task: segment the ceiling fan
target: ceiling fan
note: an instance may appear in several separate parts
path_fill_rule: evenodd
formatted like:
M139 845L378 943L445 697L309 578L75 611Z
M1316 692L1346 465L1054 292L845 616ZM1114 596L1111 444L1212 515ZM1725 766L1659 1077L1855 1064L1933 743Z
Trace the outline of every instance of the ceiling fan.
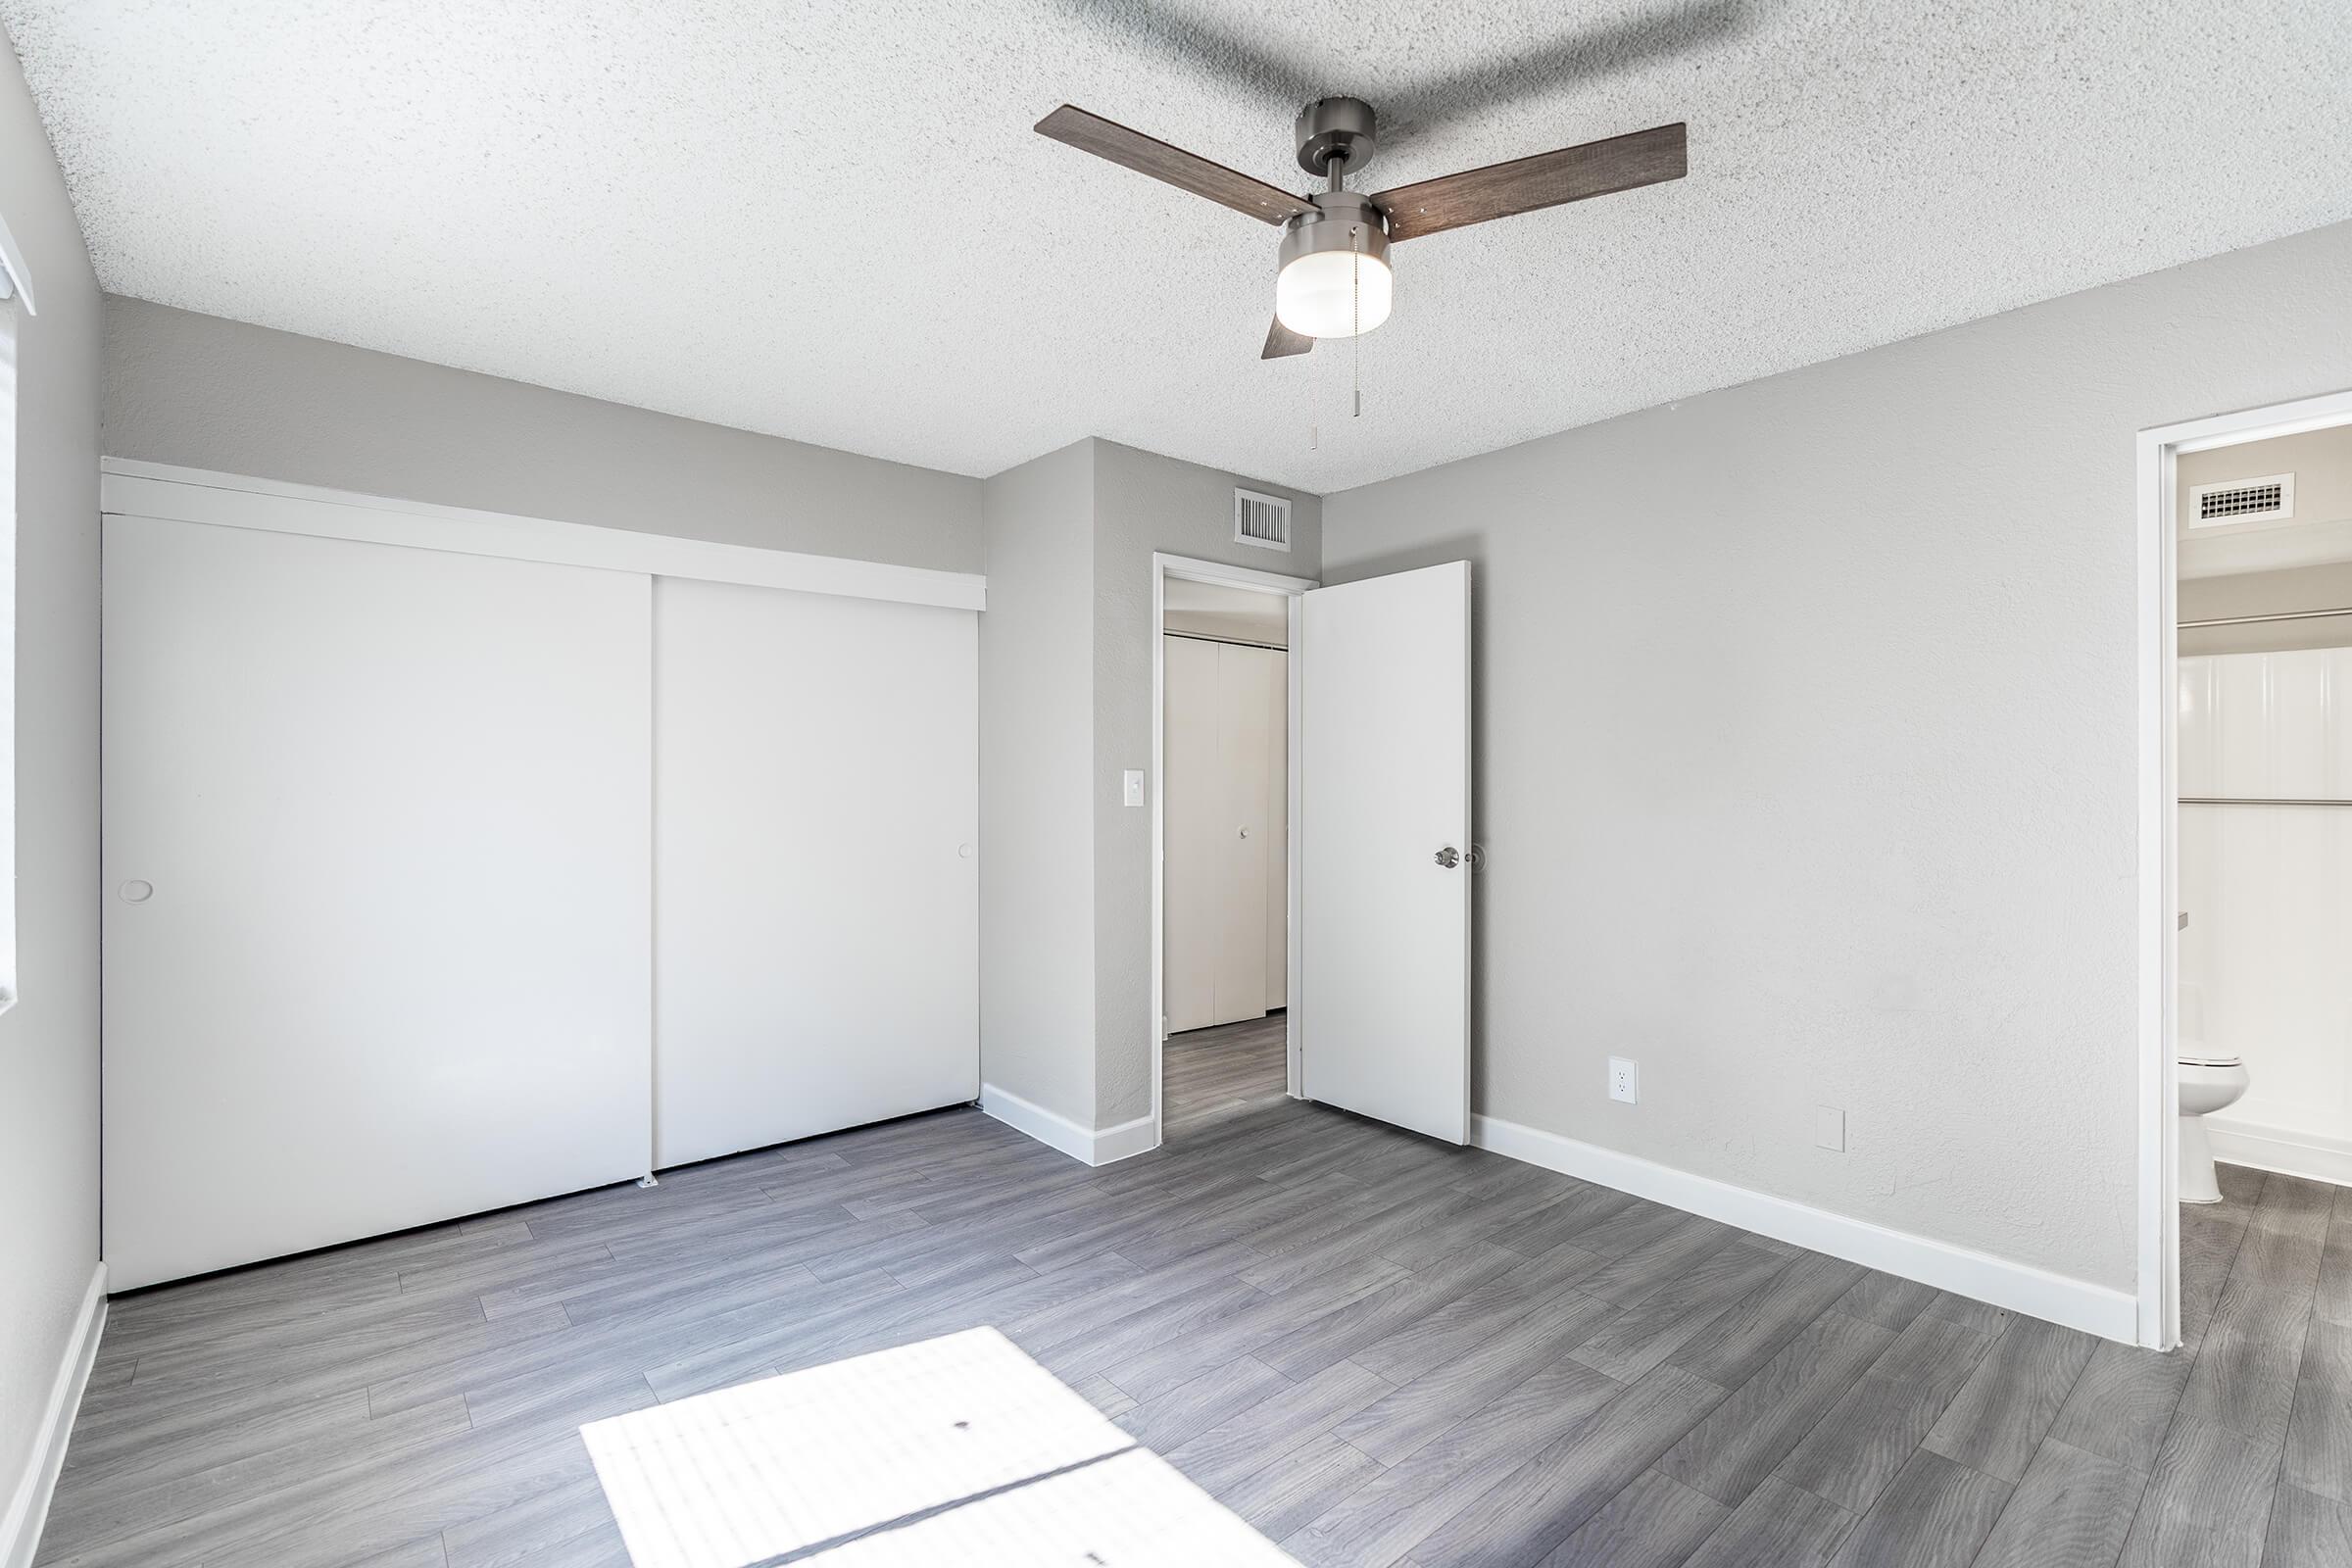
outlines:
M1394 300L1388 254L1393 243L1465 225L1683 177L1687 171L1686 124L1678 122L1367 194L1344 188L1344 178L1368 164L1377 146L1375 111L1360 99L1331 96L1306 105L1296 120L1297 158L1302 170L1327 181L1326 190L1300 197L1065 103L1038 122L1037 132L1285 228L1279 251L1275 318L1260 357L1267 359L1306 353L1318 338L1355 336L1385 321Z

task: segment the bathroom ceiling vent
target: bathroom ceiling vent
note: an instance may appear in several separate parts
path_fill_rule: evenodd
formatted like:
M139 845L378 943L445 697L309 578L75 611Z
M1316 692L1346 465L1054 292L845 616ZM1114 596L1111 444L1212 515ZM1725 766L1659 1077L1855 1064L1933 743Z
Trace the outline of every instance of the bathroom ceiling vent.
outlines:
M2288 473L2195 487L2191 491L2190 528L2206 528L2252 522L2292 519L2294 476Z
M1234 494L1234 540L1239 543L1287 552L1291 547L1291 504L1289 500L1236 487Z

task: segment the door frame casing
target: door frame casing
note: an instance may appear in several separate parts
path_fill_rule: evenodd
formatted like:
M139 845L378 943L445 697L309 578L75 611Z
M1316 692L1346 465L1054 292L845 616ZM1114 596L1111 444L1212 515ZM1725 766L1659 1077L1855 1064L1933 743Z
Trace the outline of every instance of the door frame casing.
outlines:
M2137 1284L2139 1344L2166 1350L2180 1344L2178 1098L2179 956L2178 722L2179 718L2177 459L2181 455L2352 424L2352 388L2328 394L2142 429L2136 437L2139 710L2138 729L2139 1004Z
M1321 585L1319 581L1203 560L1154 552L1152 564L1152 747L1147 788L1152 827L1150 1039L1151 1043L1152 1148L1164 1142L1163 1071L1165 1002L1164 774L1165 760L1165 588L1171 578L1234 587L1287 597L1285 780L1288 818L1286 869L1287 941L1286 1024L1287 1089L1294 1099L1300 1093L1299 934L1301 906L1298 871L1301 833L1298 755L1300 727L1300 595Z

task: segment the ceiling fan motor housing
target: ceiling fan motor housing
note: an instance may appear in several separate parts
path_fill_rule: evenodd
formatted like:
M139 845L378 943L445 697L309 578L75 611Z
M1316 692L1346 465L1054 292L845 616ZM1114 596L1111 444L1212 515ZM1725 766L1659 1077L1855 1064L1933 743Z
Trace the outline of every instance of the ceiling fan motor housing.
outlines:
M1351 252L1386 264L1391 245L1382 214L1364 193L1342 190L1311 195L1314 210L1291 219L1281 242L1278 265L1284 268L1302 256L1326 252Z
M1376 121L1373 109L1361 99L1343 96L1320 99L1306 105L1299 113L1295 123L1298 163L1305 172L1318 176L1326 175L1335 162L1351 173L1369 164L1376 150Z

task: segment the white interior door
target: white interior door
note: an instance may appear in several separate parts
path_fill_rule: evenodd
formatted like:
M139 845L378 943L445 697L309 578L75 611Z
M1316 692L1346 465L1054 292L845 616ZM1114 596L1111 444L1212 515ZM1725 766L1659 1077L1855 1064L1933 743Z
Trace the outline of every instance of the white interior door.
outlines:
M1306 592L1302 597L1300 658L1300 866L1302 1085L1305 1097L1458 1144L1468 1140L1471 878L1469 565L1452 564Z
M649 1167L650 580L641 575L224 527L109 516L104 533L105 1249L114 1287L130 1288L634 1177Z
M977 1098L977 621L971 612L662 577L656 582L656 1161L668 1166Z

